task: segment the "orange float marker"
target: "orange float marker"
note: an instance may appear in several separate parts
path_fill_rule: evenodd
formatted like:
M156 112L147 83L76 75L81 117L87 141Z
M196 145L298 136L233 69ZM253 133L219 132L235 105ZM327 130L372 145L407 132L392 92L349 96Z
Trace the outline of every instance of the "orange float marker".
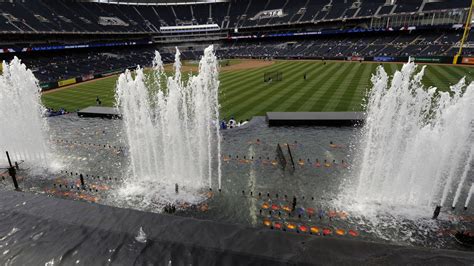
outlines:
M341 165L341 167L346 168L350 167L349 166L344 160L342 160Z
M323 235L327 236L325 235L331 235L332 234L332 230L327 228L323 229Z
M308 231L308 227L304 225L300 225L299 228L301 232L307 232Z
M347 219L348 214L346 212L342 211L338 213L339 218L343 219Z
M271 208L270 207L270 205L266 202L262 204L262 208L265 209Z
M277 222L275 222L273 226L274 226L275 229L281 229L282 228L281 223Z
M339 229L335 231L336 234L342 236L346 234L345 230L343 229Z
M350 235L354 237L360 236L359 235L359 233L357 231L353 230L349 230L348 234L349 232L349 236Z
M310 229L311 233L315 234L319 234L320 232L320 228L316 226L311 226Z
M281 207L283 208L282 209L287 212L291 212L291 208L289 206L285 205Z
M342 148L343 146L339 144L336 144L331 141L329 145L331 148Z
M290 223L286 225L287 229L293 230L296 229L296 225L291 223Z
M272 222L269 220L265 219L263 222L264 225L268 227L271 227L272 226Z
M105 185L98 185L97 184L96 189L101 190L109 190L109 186Z

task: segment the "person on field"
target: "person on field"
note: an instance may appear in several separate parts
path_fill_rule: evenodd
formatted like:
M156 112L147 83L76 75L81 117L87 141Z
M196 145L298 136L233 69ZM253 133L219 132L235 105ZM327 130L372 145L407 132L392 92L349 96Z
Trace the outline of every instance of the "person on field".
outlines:
M231 116L231 118L228 123L228 127L231 128L237 127L236 126L236 121L233 116L232 118Z
M226 119L222 120L220 125L220 129L224 130L227 129L227 125L225 120Z

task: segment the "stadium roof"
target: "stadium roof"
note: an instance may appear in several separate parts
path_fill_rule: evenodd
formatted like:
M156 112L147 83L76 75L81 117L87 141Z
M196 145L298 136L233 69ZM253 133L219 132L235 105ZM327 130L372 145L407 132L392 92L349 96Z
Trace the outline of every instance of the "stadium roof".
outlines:
M103 3L114 4L135 5L164 5L185 4L191 4L208 3L225 2L229 2L229 0L80 0L78 1L85 2L92 2Z

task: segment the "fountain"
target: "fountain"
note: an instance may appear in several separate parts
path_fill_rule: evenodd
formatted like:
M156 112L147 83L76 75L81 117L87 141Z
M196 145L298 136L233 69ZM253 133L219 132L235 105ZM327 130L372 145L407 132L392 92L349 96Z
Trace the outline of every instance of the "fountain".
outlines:
M49 151L47 143L47 125L44 116L45 109L42 105L40 99L40 88L37 80L31 71L26 68L16 56L10 63L3 62L3 73L0 77L0 125L2 129L0 132L0 161L1 165L6 165L7 161L4 151L8 151L13 161L19 162L23 160L28 163L34 164L37 166L46 166L48 161Z
M417 66L412 62L408 62L401 70L395 73L391 82L383 67L379 67L376 74L372 77L373 87L368 95L367 108L367 117L360 141L360 167L357 174L358 178L355 193L355 200L359 203L373 203L384 206L399 206L428 207L431 211L434 206L456 206L462 194L467 196L470 183L467 178L473 164L474 140L474 82L466 86L464 78L448 92L442 92L434 88L424 88L421 82L425 68L417 73ZM405 208L407 212L413 208Z
M98 209L97 215L84 215L101 219L107 205L126 208L118 211L138 223L129 228L132 240L144 246L155 239L156 221L145 223L136 217L137 213L158 217L144 212L133 212L131 208L153 213L165 211L181 216L247 226L273 226L274 230L285 230L302 234L329 234L339 238L352 238L428 247L459 248L443 230L465 224L461 218L473 216L472 208L443 209L438 220L430 219L435 205L467 207L474 191L471 178L473 171L472 121L473 117L473 85L466 86L463 80L446 93L423 88L420 82L424 69L417 73L414 63L406 64L388 85L389 78L381 67L373 78L374 88L370 93L367 108L368 118L364 127L301 127L269 127L263 117L255 117L247 127L219 132L218 75L217 61L210 46L204 53L196 76L182 76L179 50L177 51L173 75L166 72L158 52L155 56L152 69L129 71L121 75L117 83L116 98L123 119L82 118L74 115L47 118L48 134L54 142L54 161L59 161L60 167L50 167L43 172L31 173L32 167L19 169L19 186L22 191L46 194L50 196L97 203L83 205L61 200L61 216L65 210L75 212L70 206L86 206ZM16 142L8 148L17 159L47 158L45 126L41 113L43 109L38 103L36 80L17 59L7 66L1 80L1 148ZM277 161L275 149L279 144L285 153L290 148L295 161L294 169L284 169ZM0 179L0 191L12 191L11 180L4 174ZM350 187L343 177L355 175L359 182ZM415 213L417 217L401 214L393 206ZM5 125L11 125L16 134L10 134ZM221 156L221 136L225 136L225 141ZM19 110L10 116L3 115L12 110ZM54 214L59 210L43 206ZM16 207L31 208L29 203ZM354 190L340 192L341 187ZM360 154L349 147L360 148ZM31 136L25 132L40 132ZM418 206L430 212L424 214ZM343 202L346 195L351 203ZM350 145L359 140L361 145Z
M195 76L189 76L187 83L182 80L180 56L179 49L176 53L174 67L174 75L168 77L165 72L160 55L157 51L154 59L152 74L146 75L141 67L137 69L134 77L129 70L120 76L117 83L116 96L117 107L121 110L123 116L124 130L129 147L130 169L129 178L126 187L121 191L126 195L140 195L152 201L181 201L192 202L200 199L186 197L186 191L196 191L206 187L212 188L214 180L217 180L217 187L221 189L220 146L218 90L219 85L217 60L210 45L205 51L199 65L199 73ZM176 184L180 187L178 194L175 190Z

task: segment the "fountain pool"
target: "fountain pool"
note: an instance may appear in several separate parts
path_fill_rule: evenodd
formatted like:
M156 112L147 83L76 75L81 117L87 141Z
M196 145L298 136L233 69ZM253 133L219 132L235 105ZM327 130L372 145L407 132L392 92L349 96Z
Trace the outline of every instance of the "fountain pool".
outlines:
M368 124L362 128L294 127L269 128L262 117L255 117L247 126L220 132L218 128L217 75L216 60L210 48L201 62L201 73L187 84L180 82L178 51L174 77L163 77L159 54L155 59L155 75L148 80L139 69L136 76L126 73L118 80L117 100L124 116L124 120L108 120L92 118L80 118L73 114L46 119L48 134L47 146L51 148L50 167L38 169L34 163L24 162L19 173L20 188L25 191L119 207L160 213L166 211L176 215L297 233L374 241L428 247L462 249L452 238L451 234L456 230L468 228L474 220L474 210L461 208L471 195L468 176L473 176L471 142L469 132L472 114L466 111L471 110L472 85L467 89L462 84L454 89L459 93L451 101L445 93L442 103L434 114L415 108L417 102L434 95L406 91L401 96L388 90L388 79L381 70L374 78L375 89L370 97ZM411 184L417 184L418 177L427 182L426 167L397 170L397 165L411 165L409 159L430 158L429 164L437 161L428 151L422 157L408 144L421 145L420 139L434 132L440 134L425 145L432 145L443 138L446 123L413 123L406 129L388 130L394 125L405 125L390 113L398 108L415 118L429 116L434 120L456 111L463 119L457 122L464 127L459 131L450 131L451 135L459 133L467 147L462 147L463 153L458 156L451 148L460 147L456 141L447 143L439 152L446 150L457 159L458 165L444 172L434 171L441 188L430 194L429 201L422 196L420 201L415 201L419 187L409 185L405 190L400 180L406 176L398 173L407 173ZM414 64L408 64L392 81L391 89L404 92L403 88L419 89L419 80L422 75L414 76ZM288 163L290 148L294 164L288 164L283 168L277 152L279 144ZM1 174L0 189L9 191L12 186L6 174ZM443 205L443 211L437 220L431 220L432 211L437 204ZM394 104L394 108L379 116L387 104L384 100ZM168 83L168 89L154 91L163 81ZM453 210L448 202L459 202ZM397 200L390 204L389 193Z
M222 187L220 192L217 185L199 190L188 190L186 186L180 186L179 193L175 195L174 184L157 187L152 183L142 184L155 193L123 197L122 189L129 188L127 175L128 163L128 149L123 137L122 121L90 118L80 118L72 114L67 116L49 118L48 122L51 132L51 140L55 148L57 171L29 174L27 169L20 170L20 186L23 190L64 198L89 201L101 204L162 213L167 203L174 202L177 207L175 215L185 216L255 227L266 227L267 223L299 226L316 226L321 230L330 229L332 235L343 238L352 238L408 245L451 248L460 248L449 235L450 230L464 226L474 214L472 210L443 210L438 221L431 221L430 215L406 218L388 212L379 214L375 223L371 213L353 212L350 205L340 201L340 194L355 167L351 143L360 135L359 128L314 128L268 127L263 117L256 117L246 127L222 132ZM289 144L296 162L295 169L282 169L275 161L277 144L281 144L285 151L285 143ZM12 190L11 181L7 178L0 182L1 190ZM292 206L293 197L297 198L296 210L291 217L285 209ZM82 172L85 180L86 190L81 189L79 177ZM201 199L192 205L186 200L190 197ZM331 141L339 146L331 148ZM320 209L324 212L319 219ZM358 236L350 236L354 231ZM287 230L296 232L297 228ZM324 159L330 164L325 166Z

